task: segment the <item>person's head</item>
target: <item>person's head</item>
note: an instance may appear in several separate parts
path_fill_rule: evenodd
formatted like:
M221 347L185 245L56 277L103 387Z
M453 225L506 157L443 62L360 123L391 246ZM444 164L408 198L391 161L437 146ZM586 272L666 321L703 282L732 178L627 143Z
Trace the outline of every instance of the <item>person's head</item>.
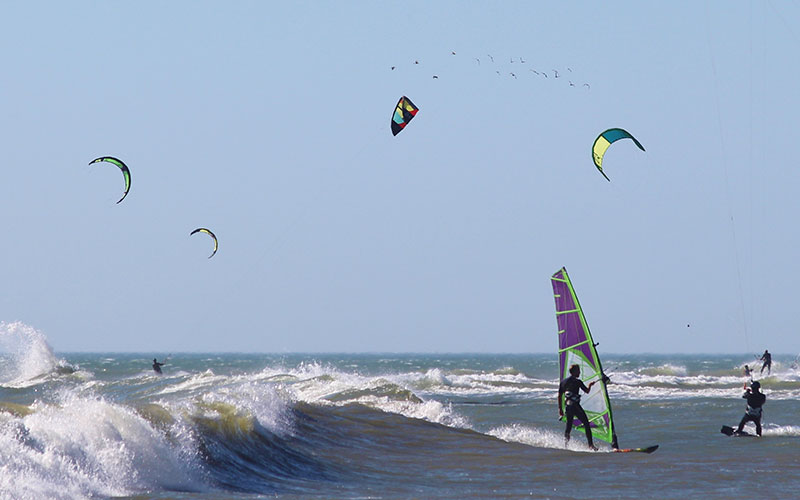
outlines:
M760 382L756 381L753 381L750 386L753 391L758 392L759 392L760 388Z
M749 369L749 367L747 364L745 365L744 366L745 369Z
M154 358L153 361L153 363L157 363L157 358Z
M578 364L574 364L570 366L569 371L570 374L576 377L580 376L580 367Z
M768 350L765 349L765 354L768 354Z

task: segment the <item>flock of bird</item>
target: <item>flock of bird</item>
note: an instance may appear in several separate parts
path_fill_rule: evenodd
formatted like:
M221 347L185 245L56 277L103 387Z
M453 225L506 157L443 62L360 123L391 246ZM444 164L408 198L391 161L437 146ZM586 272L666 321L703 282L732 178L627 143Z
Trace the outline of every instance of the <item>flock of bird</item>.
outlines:
M531 68L527 68L529 72L543 79L564 79L570 87L580 87L590 91L591 87L590 84L585 82L579 85L575 82L573 69L568 67L564 70L553 69L549 71L545 70ZM518 79L518 77L526 68L520 67L520 70L514 70L510 67L504 67L500 69L495 69L496 74L499 76L505 75L511 78ZM514 58L516 57L509 57L509 64L525 65L526 61L524 57ZM495 58L490 54L485 54L491 64L495 66ZM478 66L482 66L482 60L478 57L471 58ZM421 65L420 61L417 59L413 61L413 65ZM390 69L393 71L400 67L394 64ZM438 74L433 74L431 78L436 79L440 78ZM450 56L457 56L455 51L451 51ZM565 79L564 73L567 75Z

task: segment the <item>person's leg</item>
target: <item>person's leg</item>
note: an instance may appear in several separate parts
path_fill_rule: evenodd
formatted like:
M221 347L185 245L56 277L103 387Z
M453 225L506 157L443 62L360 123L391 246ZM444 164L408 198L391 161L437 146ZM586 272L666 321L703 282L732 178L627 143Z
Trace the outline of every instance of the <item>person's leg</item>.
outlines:
M762 435L761 419L760 417L758 418L754 418L752 419L755 424L756 428L756 432L759 437Z
M566 427L564 437L565 435L565 445L570 439L570 435L573 423L575 417L575 413L574 409L575 405L569 403L566 408L565 416L566 422Z
M587 416L585 412L579 405L576 409L576 416L582 423L585 429L586 436L589 447L594 448L593 442L593 438L590 424Z
M750 420L749 415L745 414L742 418L735 432L737 433L741 433L745 424Z

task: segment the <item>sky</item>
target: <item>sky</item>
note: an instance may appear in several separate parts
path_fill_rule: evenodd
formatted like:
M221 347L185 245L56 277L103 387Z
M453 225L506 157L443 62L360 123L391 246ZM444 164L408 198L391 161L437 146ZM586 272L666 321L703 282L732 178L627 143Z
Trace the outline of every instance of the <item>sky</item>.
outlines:
M595 338L607 353L799 353L800 339L795 319L800 175L797 158L800 7L795 1L607 2L468 2L461 1L245 2L13 2L0 2L0 43L3 65L0 94L0 322L20 321L44 333L55 351L244 352L552 352L558 347L550 275L566 265ZM627 140L613 144L603 161L608 183L592 164L590 146L601 131L621 126L643 143L644 153ZM405 94L420 108L416 118L393 138L389 124L396 101ZM122 203L123 177L114 165L88 163L105 154L122 159L131 168L131 191ZM212 244L206 234L188 235L197 227L211 228L219 239L219 252L209 260Z

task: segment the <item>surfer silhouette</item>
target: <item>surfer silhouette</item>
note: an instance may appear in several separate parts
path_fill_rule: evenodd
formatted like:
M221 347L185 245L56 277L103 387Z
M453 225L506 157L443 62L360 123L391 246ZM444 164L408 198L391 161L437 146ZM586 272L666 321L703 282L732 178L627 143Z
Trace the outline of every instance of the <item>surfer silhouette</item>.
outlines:
M748 365L744 365L744 376L746 377L750 377L752 380L752 373L753 371Z
M570 376L560 383L558 397L559 413L559 417L566 416L565 443L569 442L573 423L576 418L583 424L585 431L587 440L589 447L595 450L597 449L594 445L590 426L588 418L584 410L580 404L580 390L588 394L592 387L597 381L591 382L588 387L579 379L580 373L580 366L576 364L572 364L569 370ZM562 396L565 401L566 407L566 413L563 409Z
M766 396L760 392L760 383L757 381L753 381L749 388L744 383L745 392L742 397L747 400L747 405L745 414L742 418L734 434L741 434L744 426L749 420L755 423L757 436L761 436L762 432L761 423L762 407L766 400Z
M153 360L153 364L152 366L154 371L159 374L162 374L161 366L162 366L166 363L159 363L155 357Z
M759 361L763 361L763 363L760 372L762 375L764 368L768 369L768 375L771 374L771 354L767 351L769 350L765 350L764 354L759 359Z

